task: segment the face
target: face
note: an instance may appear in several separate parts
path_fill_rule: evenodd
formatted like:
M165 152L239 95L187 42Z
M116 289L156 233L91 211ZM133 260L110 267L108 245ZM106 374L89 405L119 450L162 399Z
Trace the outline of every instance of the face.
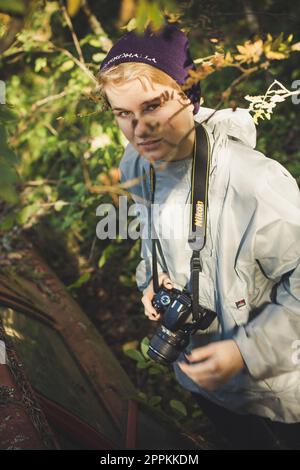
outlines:
M143 80L143 85L138 78L120 85L107 85L105 89L106 94L116 119L117 123L127 139L140 154L149 161L162 160L166 161L183 159L191 155L194 141L194 129L193 106L188 99L181 96L180 91L168 86Z

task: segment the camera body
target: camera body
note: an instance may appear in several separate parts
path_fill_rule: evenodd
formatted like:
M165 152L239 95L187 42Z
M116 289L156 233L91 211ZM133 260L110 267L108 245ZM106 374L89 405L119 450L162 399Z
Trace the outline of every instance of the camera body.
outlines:
M162 315L162 321L156 333L151 340L149 345L148 356L162 364L169 364L175 361L181 353L189 344L190 334L195 331L196 322L185 323L192 312L192 302L191 295L186 291L181 291L175 288L169 289L162 286L154 296L152 302L153 307Z
M216 313L199 305L198 308L199 317L196 321L192 316L192 322L187 322L188 318L193 312L191 294L186 290L181 291L175 288L169 289L162 286L154 296L152 300L152 305L162 316L162 321L155 334L152 338L149 345L148 356L158 362L167 365L175 362L188 345L190 340L190 335L195 333L198 330L206 330L216 317Z

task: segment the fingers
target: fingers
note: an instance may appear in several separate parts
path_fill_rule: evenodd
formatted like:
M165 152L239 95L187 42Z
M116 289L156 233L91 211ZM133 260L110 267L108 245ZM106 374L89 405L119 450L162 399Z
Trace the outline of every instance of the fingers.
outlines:
M220 376L216 362L213 360L207 360L202 363L194 364L189 365L184 363L178 363L178 364L182 371L196 383L204 388L208 390L213 390L217 388L220 382Z
M168 288L166 289L171 289L173 288L173 284L171 280L168 277L164 279L162 283L164 287Z
M141 299L143 304L145 308L144 312L147 317L151 320L156 321L160 319L160 314L156 311L152 305L150 297L146 294Z
M154 321L158 321L160 319L160 315L159 313L155 311L154 313L150 312L145 309L145 315L150 319L148 320Z
M198 362L209 358L213 354L213 350L212 345L207 345L209 346L195 348L190 354L186 355L186 356L190 363L191 362Z
M178 364L185 373L194 379L196 378L200 379L207 376L215 374L217 371L217 367L215 361L211 360L208 360L201 363L194 364L178 363Z
M153 281L151 281L151 282L147 288L143 291L143 296L141 300L145 308L144 313L150 320L157 321L161 318L161 315L154 308L152 304L152 300L154 295L153 285ZM158 277L158 280L159 286L163 285L164 287L168 289L172 289L173 288L173 284L167 273L160 273Z
M174 286L171 280L168 275L168 274L165 273L161 273L158 278L159 284L159 286L163 285L165 287L169 289L172 289Z

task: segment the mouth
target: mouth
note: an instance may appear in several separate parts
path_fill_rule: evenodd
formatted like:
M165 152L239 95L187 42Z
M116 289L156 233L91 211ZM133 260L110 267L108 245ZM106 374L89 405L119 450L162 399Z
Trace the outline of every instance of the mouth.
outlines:
M142 148L148 150L154 149L156 147L162 142L162 138L158 139L149 140L144 142L139 143L138 145Z

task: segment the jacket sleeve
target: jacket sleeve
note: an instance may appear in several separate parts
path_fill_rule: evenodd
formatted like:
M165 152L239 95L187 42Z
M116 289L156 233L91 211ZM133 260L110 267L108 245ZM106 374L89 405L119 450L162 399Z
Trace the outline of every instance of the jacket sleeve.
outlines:
M264 307L260 314L247 324L239 327L234 338L240 350L250 374L258 380L276 376L300 368L300 356L299 352L300 336L300 193L295 179L277 162L271 161L267 168L264 187L259 190L257 208L255 218L256 229L253 244L253 257L259 263L264 274L275 282L276 290L274 299Z
M143 234L141 238L141 249L140 253L141 259L136 269L136 281L138 290L142 292L148 285L152 278L152 241L147 235L149 232L148 221L149 223L149 212L146 205L140 202L146 197L142 187L143 181L143 170L140 157L130 144L126 148L119 166L121 177L121 183L134 180L140 176L140 182L129 187L128 190L131 194L135 203L140 224L140 233ZM158 263L158 273L164 272L159 254L157 255Z

